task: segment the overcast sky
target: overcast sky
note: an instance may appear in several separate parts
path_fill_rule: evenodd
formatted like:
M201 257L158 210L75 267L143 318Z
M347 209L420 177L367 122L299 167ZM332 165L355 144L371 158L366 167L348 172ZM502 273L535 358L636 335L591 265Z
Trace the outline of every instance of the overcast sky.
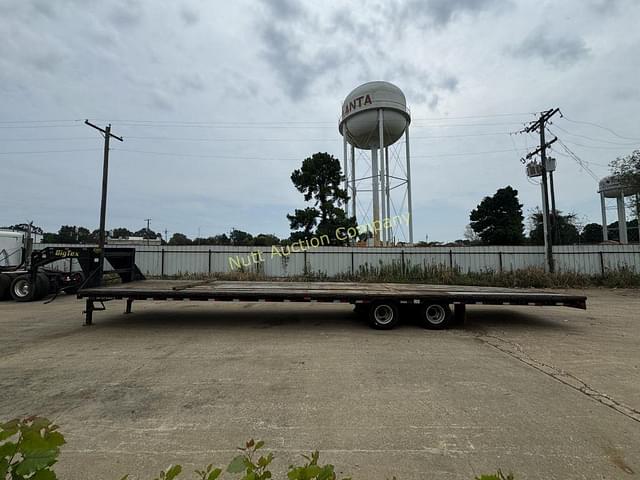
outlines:
M349 91L365 81L388 80L404 90L411 113L415 238L448 241L461 238L471 210L486 195L509 184L518 190L526 213L540 204L540 188L528 182L519 158L539 140L529 135L509 135L534 117L531 113L559 106L566 118L555 117L551 129L598 176L607 175L607 162L640 146L640 52L640 2L629 0L518 1L512 0L438 0L333 2L255 1L181 1L0 0L0 205L0 226L30 220L48 230L57 230L62 223L98 227L102 138L81 122L86 118L103 125L111 121L114 133L125 138L123 143L112 141L107 227L142 228L149 217L153 230L208 236L235 229L288 236L287 213L303 206L303 199L290 182L290 173L310 154L323 150L341 158L342 142L337 126L342 101ZM558 208L588 221L600 221L596 180L558 145L556 183ZM593 122L608 129L577 122Z

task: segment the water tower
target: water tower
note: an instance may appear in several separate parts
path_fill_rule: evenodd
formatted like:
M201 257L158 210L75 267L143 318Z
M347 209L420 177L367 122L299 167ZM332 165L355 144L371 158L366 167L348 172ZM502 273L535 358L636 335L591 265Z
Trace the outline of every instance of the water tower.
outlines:
M603 240L608 242L608 228L606 214L606 198L616 198L617 202L618 223L619 231L619 242L626 245L628 241L626 215L624 200L626 197L640 194L640 185L623 185L619 178L612 176L607 176L600 180L599 185L598 193L600 193L601 201Z
M402 202L406 201L409 216L407 241L413 244L413 224L411 190L409 128L411 119L404 94L397 86L385 81L373 81L361 85L348 94L343 103L339 131L343 137L344 157L345 190L350 191L351 201L351 215L357 217L357 192L372 192L372 209L371 222L384 220L400 213L404 205L399 206L400 211L396 210L392 200L391 192L401 187L406 187ZM405 167L400 160L401 151L396 148L396 159L400 172L390 172L389 149L405 135ZM370 152L370 176L362 176L356 179L356 148L360 152ZM374 232L374 244L388 244L394 240L394 230L382 229L382 240L379 232ZM371 178L371 189L359 186ZM349 213L348 204L344 209Z

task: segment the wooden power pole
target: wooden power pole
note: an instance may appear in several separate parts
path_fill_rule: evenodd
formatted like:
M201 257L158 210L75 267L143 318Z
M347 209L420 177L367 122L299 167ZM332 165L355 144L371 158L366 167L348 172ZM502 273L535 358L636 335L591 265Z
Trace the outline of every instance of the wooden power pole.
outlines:
M549 197L549 192L546 149L558 139L556 138L549 142L546 142L545 135L545 126L552 116L559 112L559 107L542 112L539 118L528 125L522 132L531 133L537 130L540 136L540 145L538 149L528 154L526 158L530 158L539 153L541 158L542 195L543 199L543 224L544 236L546 269L552 273L555 271L553 258L552 237L552 232L550 226ZM553 212L554 218L556 212Z
M103 167L101 200L100 215L99 240L99 254L98 277L99 284L102 284L104 268L104 258L105 240L106 234L105 230L106 214L107 192L108 176L109 148L110 138L114 138L119 141L123 142L123 138L115 135L111 133L111 124L107 125L104 129L97 126L85 119L85 124L101 132L105 140L104 145Z

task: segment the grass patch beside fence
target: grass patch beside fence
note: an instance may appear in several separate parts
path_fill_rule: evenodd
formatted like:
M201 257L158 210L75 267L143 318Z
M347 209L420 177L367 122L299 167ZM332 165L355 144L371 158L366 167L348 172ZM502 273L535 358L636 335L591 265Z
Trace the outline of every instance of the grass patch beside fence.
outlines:
M591 275L569 272L548 273L539 268L528 268L517 270L500 272L489 270L477 272L464 272L457 268L452 269L441 265L403 265L397 263L376 266L364 265L355 273L346 273L330 277L322 272L311 272L304 275L295 275L284 277L270 277L261 272L249 271L237 271L226 273L217 273L213 275L201 274L194 274L186 272L163 277L173 279L247 281L344 281L398 283L419 283L443 285L466 285L514 288L577 288L596 287L619 288L640 288L640 273L626 267L608 271L603 275Z

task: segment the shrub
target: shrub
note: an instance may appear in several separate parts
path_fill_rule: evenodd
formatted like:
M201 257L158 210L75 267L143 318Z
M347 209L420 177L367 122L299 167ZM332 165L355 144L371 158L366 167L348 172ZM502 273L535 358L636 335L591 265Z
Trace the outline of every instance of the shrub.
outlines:
M0 480L56 480L57 476L52 468L57 461L61 446L65 443L63 435L57 431L58 427L44 417L28 417L22 420L16 419L0 425ZM251 439L244 446L239 448L241 453L232 459L225 470L209 464L201 470L195 470L195 475L198 480L218 480L225 472L235 476L241 475L238 480L268 480L274 477L268 468L274 459L273 452L265 455L258 453L265 447L265 442ZM289 465L286 478L289 480L337 480L334 466L330 464L320 465L318 451L314 451L308 456L302 455L306 462L301 465ZM164 470L153 480L173 480L182 473L182 465L171 465ZM515 480L510 473L507 477L500 470L494 475L482 475L475 480ZM129 480L128 474L120 479Z

